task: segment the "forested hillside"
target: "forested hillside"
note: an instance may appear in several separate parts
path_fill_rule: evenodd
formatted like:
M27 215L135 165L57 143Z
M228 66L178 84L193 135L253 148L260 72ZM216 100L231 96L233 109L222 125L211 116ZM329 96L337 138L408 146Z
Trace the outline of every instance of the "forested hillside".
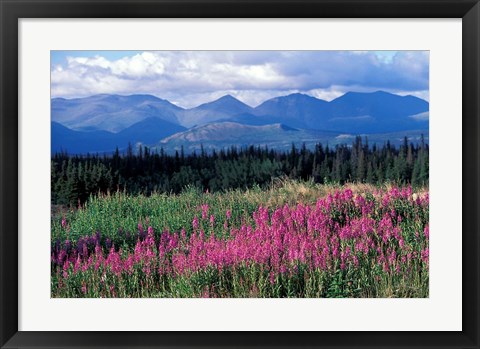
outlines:
M180 193L186 186L195 186L202 190L213 192L236 188L249 188L255 185L266 186L275 178L286 177L293 179L312 180L317 183L333 183L343 184L347 182L376 183L391 182L416 186L428 184L429 172L428 160L430 147L422 140L415 146L405 138L401 147L394 147L388 142L381 147L368 145L368 140L357 137L353 143L337 146L333 148L319 144L311 151L304 146L299 149L293 145L290 151L284 152L253 146L239 149L234 147L217 152L202 151L187 155L181 150L171 156L162 150L153 153L146 146L134 149L130 146L124 155L117 150L112 156L102 155L69 156L63 153L54 154L51 161L51 199L53 204L74 205L85 202L91 194L113 192L119 190L131 194L144 194L149 195L153 192Z

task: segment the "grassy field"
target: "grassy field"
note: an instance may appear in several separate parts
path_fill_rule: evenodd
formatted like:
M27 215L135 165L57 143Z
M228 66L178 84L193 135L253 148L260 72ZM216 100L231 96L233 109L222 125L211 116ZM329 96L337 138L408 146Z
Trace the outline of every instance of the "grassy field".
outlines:
M150 196L129 196L119 192L92 198L82 207L70 210L56 210L52 217L51 297L428 297L428 190L386 185L382 187L360 184L340 186L277 180L267 189L236 190L223 193L204 193L192 188L178 195L157 194Z

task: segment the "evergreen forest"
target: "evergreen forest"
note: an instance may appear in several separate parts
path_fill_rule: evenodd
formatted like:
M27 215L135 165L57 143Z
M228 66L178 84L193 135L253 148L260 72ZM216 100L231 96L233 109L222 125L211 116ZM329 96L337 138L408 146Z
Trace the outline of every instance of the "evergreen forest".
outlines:
M253 146L241 148L232 147L219 151L207 152L203 149L198 153L185 154L183 148L173 154L168 154L162 149L154 151L146 147L140 146L135 150L131 144L122 154L118 149L111 155L94 154L70 156L64 152L53 154L51 161L51 204L74 206L84 204L92 194L103 194L120 191L133 195L141 194L150 195L155 192L176 194L188 187L194 187L204 191L214 192L250 188L254 186L266 187L277 177L302 180L323 184L367 183L378 184L389 182L399 185L410 184L415 187L428 185L429 173L429 148L422 137L418 143L414 144L405 137L400 147L394 147L388 141L381 146L368 144L368 139L358 136L352 143L331 147L327 145L317 144L314 149L308 149L305 145L298 147L293 144L288 152Z

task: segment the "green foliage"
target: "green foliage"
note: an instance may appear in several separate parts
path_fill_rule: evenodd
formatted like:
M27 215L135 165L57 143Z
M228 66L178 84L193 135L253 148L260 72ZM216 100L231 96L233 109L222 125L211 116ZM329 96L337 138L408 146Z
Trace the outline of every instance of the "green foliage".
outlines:
M273 280L270 271L259 265L244 265L239 268L224 269L208 268L186 275L167 277L154 271L148 276L139 265L131 274L116 275L102 266L97 270L93 267L81 273L74 273L72 264L67 272L68 278L62 277L62 267L52 268L52 297L215 297L333 297L428 297L428 268L420 261L420 252L429 244L423 232L429 221L428 204L417 205L411 204L421 194L412 192L408 198L399 197L384 204L381 196L376 198L374 193L380 190L388 192L390 185L375 186L359 184L350 186L356 198L372 201L375 205L369 217L378 222L387 213L394 211L394 224L398 224L405 244L417 257L420 262L411 264L398 272L385 272L378 264L372 264L373 256L367 255L359 258L359 269L350 265L343 269L338 265L332 265L329 271L314 269L301 263L294 265L291 272L276 274ZM185 188L181 194L154 194L148 197L141 195L133 196L120 191L109 195L92 196L80 209L72 209L52 218L52 243L69 240L73 245L79 238L101 231L103 242L108 238L124 255L133 250L136 242L134 235L140 224L153 227L157 242L164 231L177 232L185 228L187 238L192 232L192 220L197 216L200 229L219 238L229 239L229 228L245 225L254 226L253 213L261 206L273 210L286 204L292 206L297 204L314 205L318 199L334 193L342 187L338 185L319 185L314 183L287 180L271 183L269 187L263 189L258 186L248 190L233 190L225 192L206 193L193 186ZM328 212L332 222L342 225L349 219L362 216L362 209L352 200ZM399 241L392 239L385 244L385 249L394 248L401 252ZM354 242L347 239L341 243L341 250L348 246L354 251ZM202 205L208 205L208 216L202 219ZM211 224L209 215L215 216L215 222ZM125 237L127 232L132 233L132 238ZM227 220L227 210L232 216ZM419 193L425 195L425 187Z
M423 140L415 147L405 139L403 145L396 149L387 142L383 147L368 147L368 140L362 141L362 137L357 137L351 146L341 145L331 148L318 145L312 151L303 146L299 149L293 144L289 152L279 152L260 147L232 148L208 154L203 148L200 154L185 155L183 149L173 155L168 155L162 150L158 153L152 153L147 147L140 147L136 155L131 145L123 156L117 151L111 156L88 155L71 157L64 153L56 154L52 157L51 171L52 204L76 206L87 201L89 195L124 190L129 194L180 193L186 187L194 186L202 190L212 192L251 188L255 186L267 187L274 178L287 177L294 179L311 180L319 184L352 182L377 184L387 181L403 184L410 183L415 186L428 185L429 172L428 159L428 147Z

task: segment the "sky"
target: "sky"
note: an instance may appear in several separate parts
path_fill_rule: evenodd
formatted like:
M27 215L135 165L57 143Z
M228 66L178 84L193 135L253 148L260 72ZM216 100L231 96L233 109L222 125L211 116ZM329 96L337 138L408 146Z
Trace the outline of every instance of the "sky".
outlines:
M413 95L429 101L429 51L423 51L51 51L51 96L67 98L85 97L101 93L126 95L137 94L151 94L185 108L191 108L229 94L253 107L270 98L296 93L302 93L326 100L332 100L350 91L361 92L371 92L381 90L402 95Z

